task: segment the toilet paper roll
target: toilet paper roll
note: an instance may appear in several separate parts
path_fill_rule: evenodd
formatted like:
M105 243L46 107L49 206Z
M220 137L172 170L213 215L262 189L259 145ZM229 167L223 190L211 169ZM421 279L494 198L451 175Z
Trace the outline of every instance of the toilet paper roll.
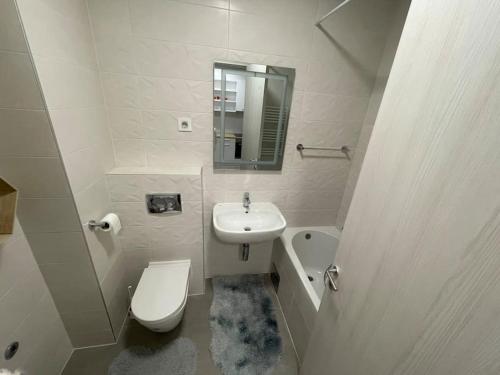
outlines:
M101 229L106 232L112 231L113 234L117 235L121 229L121 223L119 218L116 214L112 213L109 213L102 218L101 221L102 222L106 224L104 228Z

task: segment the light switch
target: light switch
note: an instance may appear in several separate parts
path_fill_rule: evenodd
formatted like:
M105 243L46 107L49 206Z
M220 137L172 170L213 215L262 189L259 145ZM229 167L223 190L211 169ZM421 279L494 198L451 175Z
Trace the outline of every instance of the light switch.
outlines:
M180 117L179 119L178 117L178 131L183 132L192 132L192 129L191 118L184 117Z

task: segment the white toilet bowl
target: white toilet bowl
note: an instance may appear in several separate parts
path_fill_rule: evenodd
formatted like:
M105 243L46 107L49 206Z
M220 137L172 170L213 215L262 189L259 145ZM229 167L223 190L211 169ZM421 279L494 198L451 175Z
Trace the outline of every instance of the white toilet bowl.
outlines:
M137 321L145 327L153 331L160 332L166 332L171 330L179 324L182 318L187 299L189 283L190 260L180 260L182 261L160 262L150 262L148 267L144 270L131 302L131 310L134 317Z

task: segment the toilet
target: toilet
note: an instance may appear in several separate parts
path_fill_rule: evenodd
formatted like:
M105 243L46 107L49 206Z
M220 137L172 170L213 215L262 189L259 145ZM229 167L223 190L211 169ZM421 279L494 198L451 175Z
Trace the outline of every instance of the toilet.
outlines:
M166 332L171 330L179 324L182 318L187 299L189 283L190 264L190 260L179 260L181 261L157 262L150 262L147 268L143 272L136 290L133 296L131 304L131 309L133 316L140 324L149 329L156 332Z

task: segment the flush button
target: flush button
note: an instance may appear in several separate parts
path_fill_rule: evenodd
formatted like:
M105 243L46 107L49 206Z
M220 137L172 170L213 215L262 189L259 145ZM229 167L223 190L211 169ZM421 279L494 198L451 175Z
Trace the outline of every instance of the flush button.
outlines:
M181 198L181 194L175 193L170 193L166 194L146 194L146 202L147 208L149 213L154 214L173 214L182 212Z

